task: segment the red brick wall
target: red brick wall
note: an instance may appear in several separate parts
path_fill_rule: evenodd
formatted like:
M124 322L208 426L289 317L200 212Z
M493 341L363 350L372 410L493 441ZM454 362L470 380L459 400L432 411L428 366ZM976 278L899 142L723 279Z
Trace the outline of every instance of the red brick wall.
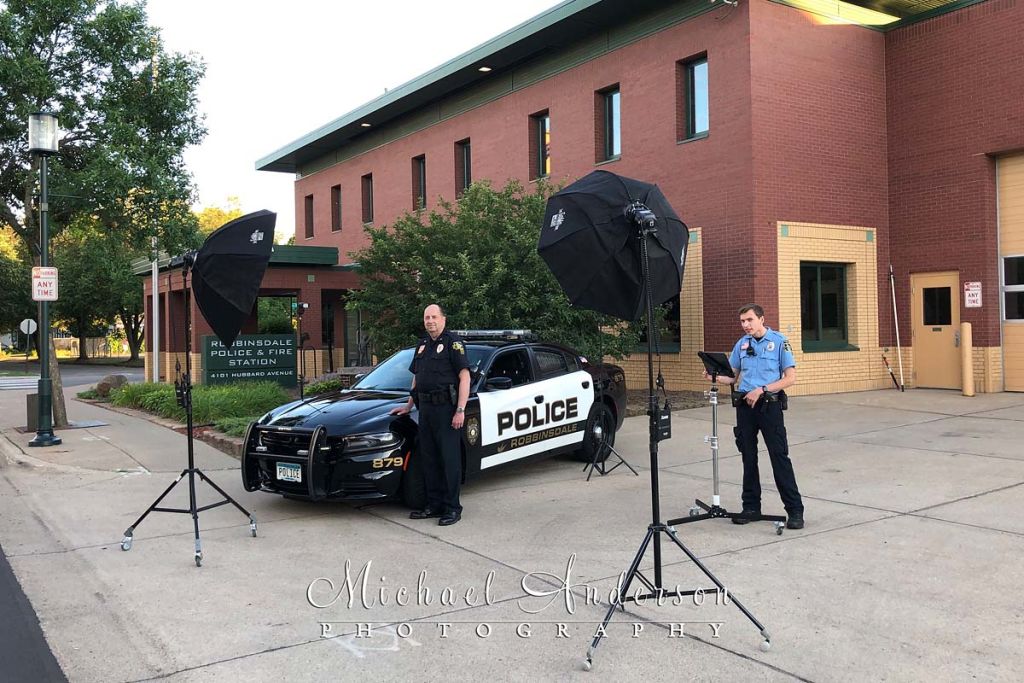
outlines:
M359 184L362 174L374 173L375 225L388 224L409 207L409 158L426 154L428 208L436 207L438 194L452 199L456 185L452 148L455 141L471 137L474 180L490 179L499 186L512 177L527 184L529 176L529 115L548 109L552 124L552 182L569 182L595 169L594 92L618 82L621 88L622 159L600 165L611 172L658 183L682 219L691 226L705 226L705 248L720 257L737 258L736 267L719 268L705 289L710 311L736 308L735 291L745 279L738 266L746 261L722 247L717 233L733 228L739 235L751 224L751 197L749 66L746 10L742 7L712 11L556 76L300 180L295 184L296 210L301 212L304 195L315 194L315 238L297 243L339 247L342 264L351 260L347 253L366 244L360 220ZM676 143L676 62L706 52L709 59L710 134L707 138L681 144ZM341 183L344 199L342 233L330 233L329 187ZM729 339L717 345L731 344L737 328L730 314Z
M428 208L435 208L438 196L455 197L454 141L472 138L474 179L529 181L529 114L548 109L552 123L552 181L569 182L595 169L594 92L616 82L621 89L622 158L601 168L659 184L685 223L704 228L705 345L727 349L737 337L736 306L751 299L766 305L770 325L799 334L796 322L777 320L776 221L860 225L877 229L880 343L894 344L888 278L889 249L896 269L903 343L909 345L909 272L960 268L963 279L984 281L986 308L965 311L963 319L974 323L977 346L998 344L998 299L995 251L995 192L992 153L1024 147L1024 63L1019 54L1024 10L1015 0L994 0L887 34L860 27L829 25L808 14L765 0L748 0L733 8L724 6L502 98L297 181L294 196L300 226L305 194L314 194L315 237L296 243L339 247L342 264L351 261L348 253L367 244L361 221L360 177L373 173L376 225L389 224L410 205L409 159L426 154ZM710 131L707 138L677 144L676 62L706 52L709 66ZM343 189L342 232L330 231L330 187L339 183Z
M887 210L885 88L883 35L862 27L823 24L817 17L772 2L751 2L751 71L752 75L754 196L753 267L760 277L740 292L750 292L749 298L765 305L769 324L790 336L800 336L799 320L777 320L778 282L776 265L777 221L787 221L876 227L879 263L887 263ZM744 239L744 235L730 235L732 242ZM885 282L879 273L880 293Z
M994 155L1024 148L1024 62L1021 39L1024 34L1024 4L1013 0L991 0L889 33L886 37L886 72L889 85L888 104L891 239L903 344L909 344L911 330L909 280L913 272L960 270L960 280L983 282L983 309L961 309L961 320L972 323L975 346L1000 345L999 290L995 171Z

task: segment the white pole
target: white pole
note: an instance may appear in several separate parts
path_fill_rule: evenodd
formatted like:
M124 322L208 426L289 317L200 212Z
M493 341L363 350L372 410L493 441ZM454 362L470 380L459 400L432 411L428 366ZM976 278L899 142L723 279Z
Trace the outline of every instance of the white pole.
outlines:
M153 235L151 242L153 249L153 257L151 273L152 285L152 325L152 337L151 342L153 363L152 374L152 381L157 384L160 380L159 349L160 331L159 280L159 253L157 248L158 238Z
M897 347L900 376L900 390L905 392L904 375L900 342L898 318L895 290L894 274L891 262L889 267L890 275L890 281L892 296Z

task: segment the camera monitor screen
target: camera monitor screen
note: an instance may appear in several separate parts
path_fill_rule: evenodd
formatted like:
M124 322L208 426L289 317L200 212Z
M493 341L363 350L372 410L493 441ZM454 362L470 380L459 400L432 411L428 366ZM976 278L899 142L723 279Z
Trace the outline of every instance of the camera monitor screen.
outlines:
M702 361L708 374L729 377L735 377L728 358L725 353L717 352L710 352L698 351L697 354Z

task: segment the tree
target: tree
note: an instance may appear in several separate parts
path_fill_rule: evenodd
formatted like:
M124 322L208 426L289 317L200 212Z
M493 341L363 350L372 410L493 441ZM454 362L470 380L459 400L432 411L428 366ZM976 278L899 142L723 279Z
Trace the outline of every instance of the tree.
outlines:
M61 297L54 305L54 319L61 321L70 332L80 338L79 360L87 359L85 337L105 335L107 328L119 318L123 325L133 360L137 359L142 337L143 305L140 279L133 274L131 261L145 254L129 251L118 239L117 234L104 232L97 221L87 218L78 220L56 239L54 245L54 260L66 264L60 269L61 285Z
M238 196L229 196L227 199L227 207L213 206L204 207L196 214L199 228L204 237L208 235L230 221L240 217L243 215Z
M205 133L198 113L196 87L205 69L198 58L162 51L158 30L147 25L144 5L104 0L14 0L0 11L0 86L6 106L0 110L0 220L15 231L37 256L39 249L34 201L38 161L27 154L27 120L31 111L55 110L63 130L58 154L51 159L51 235L56 236L75 215L85 212L98 218L107 231L122 231L136 247L145 248L156 225L161 225L163 246L171 252L187 241L196 223L188 208L192 195L191 179L182 160L183 148L199 142Z
M205 133L197 108L196 87L205 69L199 58L164 51L157 29L148 26L144 4L111 0L9 0L0 6L0 160L0 224L11 228L23 241L35 262L40 251L35 201L39 161L27 154L27 123L30 112L44 110L55 112L63 129L58 152L50 161L50 203L51 233L55 238L77 216L86 214L97 219L107 233L117 233L122 243L136 249L148 248L148 237L157 231L163 250L178 254L194 234L195 218L191 212L192 184L181 154L186 146L198 143ZM55 354L51 352L55 427L67 423Z
M610 317L572 307L535 249L550 189L542 183L530 194L515 180L498 191L485 182L472 185L455 205L442 200L438 209L425 216L422 212L402 215L391 227L366 228L371 245L351 255L360 264L361 288L353 292L349 306L361 311L377 354L387 354L414 341L422 332L422 310L429 303L439 303L445 308L450 324L459 327L484 328L529 328L548 341L564 343L595 359L625 356L636 347L638 336L635 330Z
M22 319L35 318L36 314L30 291L30 267L24 257L24 247L10 229L0 229L0 334L15 330Z

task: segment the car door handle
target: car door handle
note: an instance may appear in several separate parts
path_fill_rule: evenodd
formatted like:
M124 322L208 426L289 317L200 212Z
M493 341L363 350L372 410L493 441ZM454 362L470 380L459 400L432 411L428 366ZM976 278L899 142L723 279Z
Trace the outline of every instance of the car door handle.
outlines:
M538 395L540 396L535 396L534 399L537 404L541 404L544 400L544 396L542 395Z
M582 386L584 389L588 389L590 386L590 382L588 381L584 381L583 383L582 381Z

